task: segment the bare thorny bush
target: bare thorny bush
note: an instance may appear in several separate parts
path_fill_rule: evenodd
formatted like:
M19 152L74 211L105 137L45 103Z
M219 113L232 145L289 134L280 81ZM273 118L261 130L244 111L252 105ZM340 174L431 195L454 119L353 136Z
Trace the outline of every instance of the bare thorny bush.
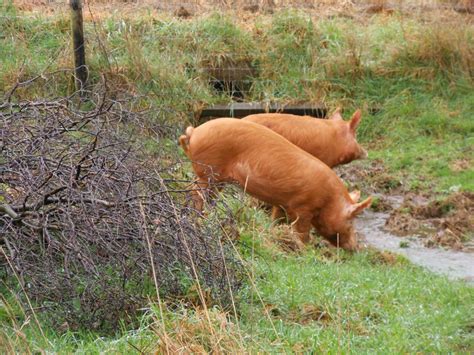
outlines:
M1 151L0 160L0 246L0 265L8 275L3 283L20 294L23 289L36 306L58 325L65 325L71 329L86 328L108 331L115 329L121 319L133 320L139 309L146 306L148 297L156 299L155 285L163 298L174 299L185 296L189 290L200 290L200 299L228 306L241 280L240 267L229 246L223 243L220 221L211 218L197 223L196 212L186 206L186 183L175 178L180 159L170 151L146 155L139 133L145 122L153 119L156 111L148 110L138 113L127 110L131 101L141 99L136 97L112 100L103 88L87 103L89 110L74 109L76 97L47 100L0 104ZM13 277L21 284L22 288L12 286ZM156 286L150 260L155 263ZM164 137L157 137L158 145Z

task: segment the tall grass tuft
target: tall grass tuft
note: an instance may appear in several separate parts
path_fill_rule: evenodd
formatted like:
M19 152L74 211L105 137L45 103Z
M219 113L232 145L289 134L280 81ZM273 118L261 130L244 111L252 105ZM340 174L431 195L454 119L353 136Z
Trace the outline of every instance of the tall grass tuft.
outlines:
M182 307L178 307L178 309L167 309L164 313L165 319L156 319L153 328L158 339L158 348L156 352L166 354L184 353L215 354L238 353L246 353L238 325L231 321L229 315L216 308L210 309L207 313L200 309L190 309Z
M465 75L472 78L474 74L474 28L470 26L464 26L457 24L446 24L441 19L438 23L422 26L414 32L404 33L405 42L400 44L398 48L393 53L391 65L396 66L399 74L428 79L433 79L439 74L451 77L455 75Z

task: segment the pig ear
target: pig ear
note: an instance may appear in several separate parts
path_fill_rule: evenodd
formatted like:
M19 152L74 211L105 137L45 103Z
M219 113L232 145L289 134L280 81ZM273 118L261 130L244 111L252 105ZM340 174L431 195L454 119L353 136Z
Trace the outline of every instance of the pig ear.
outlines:
M361 120L361 110L357 110L353 115L350 121L349 126L350 124L350 128L354 133Z
M349 218L353 218L357 216L359 214L366 208L370 206L372 202L372 197L368 197L367 199L359 203L357 203L353 204L350 208L349 214Z
M359 201L360 197L360 195L361 195L359 190L355 190L349 193L349 194L353 202L353 203L357 203Z
M331 115L329 119L332 120L343 120L341 113L341 109L339 106L332 115Z

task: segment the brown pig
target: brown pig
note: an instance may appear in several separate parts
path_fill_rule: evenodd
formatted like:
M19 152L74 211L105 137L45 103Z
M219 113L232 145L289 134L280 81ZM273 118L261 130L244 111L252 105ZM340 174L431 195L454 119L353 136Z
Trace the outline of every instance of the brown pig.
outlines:
M358 143L356 139L356 130L361 120L361 111L357 110L353 115L350 121L344 121L338 108L328 120L315 119L309 116L301 116L289 114L272 113L266 114L257 114L246 116L243 120L249 121L263 125L281 135L297 146L319 159L331 168L338 165L345 164L357 159L363 159L367 157L367 152ZM285 211L278 207L274 206L272 213L275 218L285 218Z
M221 118L207 122L196 128L188 127L185 134L179 138L180 143L193 165L194 170L198 178L197 185L202 188L217 182L234 183L239 185L248 193L258 199L276 206L281 206L286 210L293 221L292 226L303 243L308 243L310 230L313 225L319 233L333 244L349 250L356 250L357 242L351 220L372 202L370 197L359 204L352 200L358 198L356 193L351 196L338 176L325 164L266 127L251 122L228 118ZM203 209L202 195L195 194L196 208Z
M327 120L316 119L309 116L300 116L289 114L272 113L266 114L256 114L247 116L242 120L249 121L263 125L281 135L297 146L319 159L330 167L348 163L357 159L363 159L367 157L367 153L358 143L356 139L356 129L361 120L361 111L357 110L353 115L350 121L344 121L338 108L332 116Z

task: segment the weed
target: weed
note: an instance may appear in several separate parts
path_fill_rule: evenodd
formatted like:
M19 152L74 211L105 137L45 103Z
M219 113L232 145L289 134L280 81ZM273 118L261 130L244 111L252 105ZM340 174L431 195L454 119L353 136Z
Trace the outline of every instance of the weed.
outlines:
M399 244L399 247L402 248L409 248L409 244L410 246L409 242L405 241L401 241Z

